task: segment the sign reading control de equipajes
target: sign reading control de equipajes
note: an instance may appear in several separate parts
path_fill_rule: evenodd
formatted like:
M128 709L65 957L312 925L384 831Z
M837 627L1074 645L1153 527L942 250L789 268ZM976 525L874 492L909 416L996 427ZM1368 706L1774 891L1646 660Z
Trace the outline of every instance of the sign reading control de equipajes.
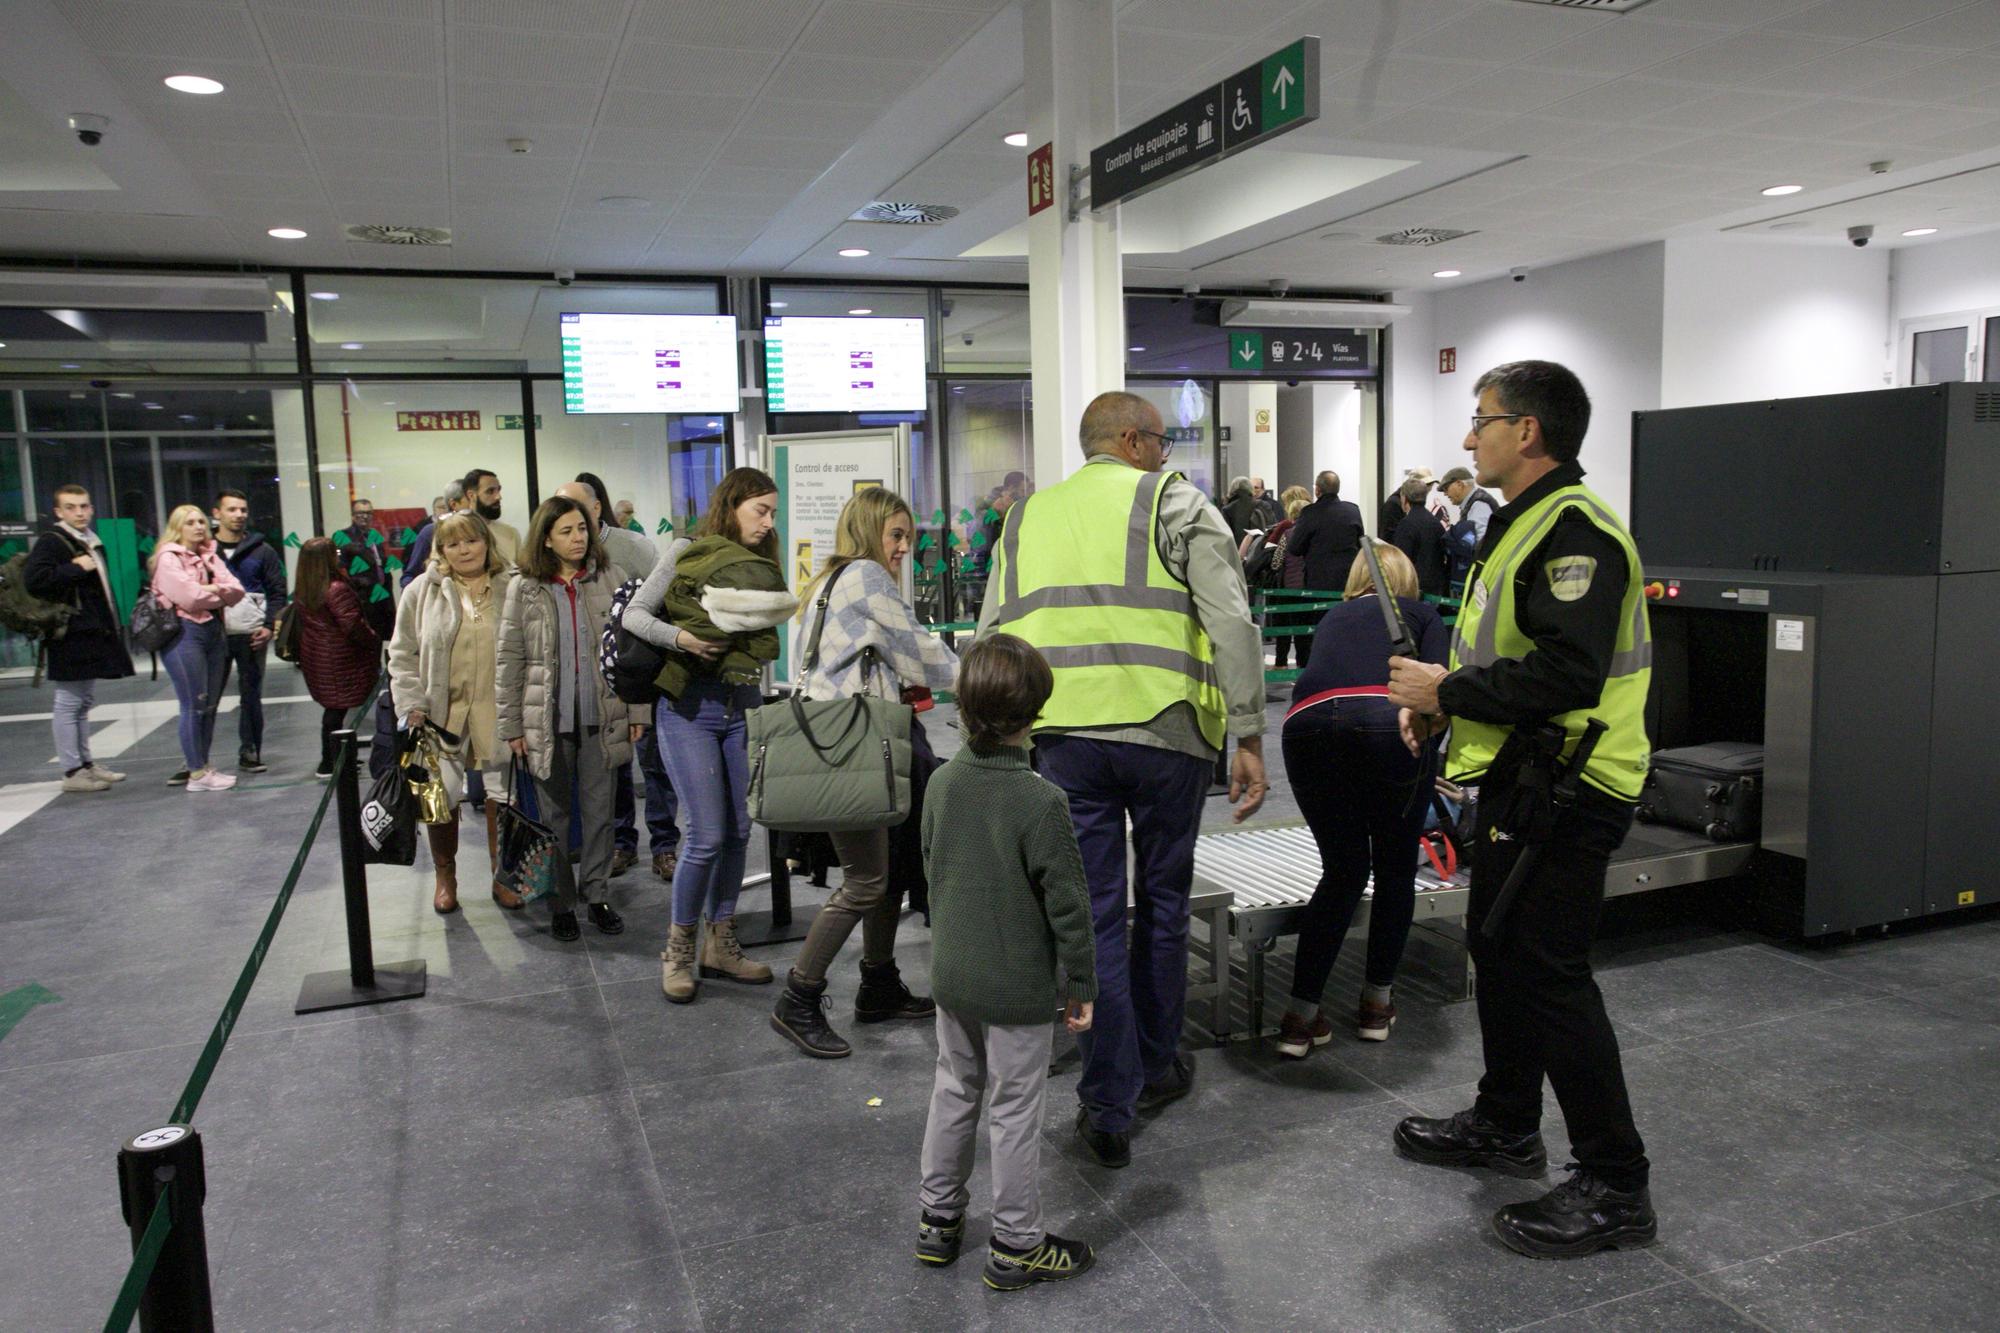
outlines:
M1095 148L1091 155L1091 209L1096 210L1137 195L1318 117L1319 38L1307 35L1223 81L1203 89L1171 109Z

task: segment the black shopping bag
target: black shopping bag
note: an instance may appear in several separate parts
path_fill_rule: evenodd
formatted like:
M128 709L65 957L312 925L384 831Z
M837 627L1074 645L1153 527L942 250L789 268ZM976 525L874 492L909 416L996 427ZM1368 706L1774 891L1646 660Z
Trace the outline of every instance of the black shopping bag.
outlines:
M409 866L415 861L420 806L401 767L392 764L375 779L359 814L364 845L364 863Z

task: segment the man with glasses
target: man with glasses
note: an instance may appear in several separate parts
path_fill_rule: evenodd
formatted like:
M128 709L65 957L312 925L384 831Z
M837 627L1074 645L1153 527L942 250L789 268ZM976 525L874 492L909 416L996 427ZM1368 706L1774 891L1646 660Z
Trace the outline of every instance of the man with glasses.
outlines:
M1265 722L1262 643L1249 616L1240 560L1223 518L1193 484L1164 468L1173 446L1156 408L1134 394L1101 394L1087 406L1079 429L1086 464L1066 479L1020 500L1006 514L980 618L979 635L1002 629L1037 646L1053 670L1054 690L1035 728L1035 751L1041 773L1066 792L1092 898L1099 990L1093 1029L1078 1040L1084 1057L1077 1130L1095 1160L1111 1168L1130 1163L1129 1131L1138 1112L1162 1106L1191 1090L1194 1068L1179 1052L1187 979L1187 922L1196 832L1218 753L1236 737L1230 792L1238 822L1258 810L1267 792L1261 746ZM1127 943L1127 818L1138 879L1130 894L1132 929Z
M1540 1132L1544 1077L1563 1111L1577 1162L1572 1177L1539 1199L1499 1209L1492 1224L1504 1244L1531 1257L1566 1257L1651 1241L1658 1230L1648 1191L1649 1164L1630 1107L1616 1039L1588 961L1611 855L1627 833L1650 759L1644 716L1652 656L1639 556L1623 521L1585 485L1577 457L1590 417L1590 401L1575 374L1553 362L1525 361L1500 366L1482 375L1464 449L1474 455L1476 480L1505 497L1476 553L1446 668L1393 657L1390 688L1411 750L1450 723L1447 775L1480 786L1477 845L1466 931L1479 976L1477 1001L1486 1065L1474 1106L1444 1119L1407 1117L1393 1135L1399 1152L1418 1161L1540 1176L1548 1160ZM1579 740L1592 722L1604 726L1578 771ZM1521 857L1532 857L1509 902L1500 892ZM1551 800L1547 793L1574 781L1574 802Z
M386 643L394 629L395 603L393 596L375 597L377 588L393 593L385 565L382 535L375 530L373 501L357 497L350 502L351 525L344 531L348 539L345 543L337 541L339 559L361 602L363 617Z

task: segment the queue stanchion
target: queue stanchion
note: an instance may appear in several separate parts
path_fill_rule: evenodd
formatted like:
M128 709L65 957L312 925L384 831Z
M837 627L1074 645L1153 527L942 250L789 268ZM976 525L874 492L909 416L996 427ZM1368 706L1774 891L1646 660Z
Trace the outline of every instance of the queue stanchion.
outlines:
M349 968L308 974L304 979L294 1013L306 1013L420 997L427 989L427 964L422 958L378 965L373 958L358 773L358 739L352 728L335 732L339 756L335 771L335 798L349 956Z
M190 1125L168 1124L133 1135L120 1149L118 1163L122 1215L131 1232L135 1261L127 1286L142 1283L136 1292L122 1292L111 1323L117 1327L121 1309L129 1322L134 1297L139 1326L146 1333L212 1333L214 1322L202 1209L205 1198L205 1174L200 1137Z

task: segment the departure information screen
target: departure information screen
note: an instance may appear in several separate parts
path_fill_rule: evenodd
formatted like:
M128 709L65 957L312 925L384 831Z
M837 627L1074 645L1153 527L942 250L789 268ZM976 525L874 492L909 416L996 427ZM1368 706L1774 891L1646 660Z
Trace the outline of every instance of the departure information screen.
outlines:
M731 315L561 313L560 324L566 413L575 414L638 413L732 413L740 409L736 323Z
M924 411L927 406L925 324L922 318L820 317L766 317L765 327L766 408L774 412L829 412L836 413Z

